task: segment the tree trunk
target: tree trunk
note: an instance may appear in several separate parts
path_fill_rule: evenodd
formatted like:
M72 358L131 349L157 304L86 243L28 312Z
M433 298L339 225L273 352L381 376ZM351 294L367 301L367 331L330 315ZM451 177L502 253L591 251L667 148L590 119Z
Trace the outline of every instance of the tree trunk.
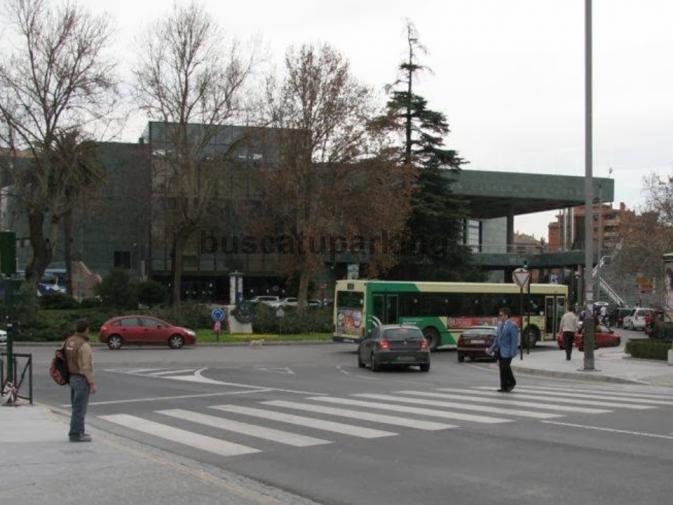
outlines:
M71 297L75 296L73 281L72 264L73 259L72 254L73 232L73 215L72 210L68 210L63 216L64 238L64 256L66 272L66 288L67 292Z
M299 313L303 313L307 305L308 293L309 284L311 276L311 272L309 268L304 268L300 273L298 290L297 299L298 299L297 310Z
M35 289L42 278L47 267L51 263L53 252L49 239L44 237L44 225L45 213L40 210L36 211L30 211L28 216L30 241L33 255L30 262L26 268L26 281Z
M183 268L183 256L185 247L191 235L191 232L176 232L173 241L172 253L171 280L172 284L171 293L171 304L175 306L179 305L181 301L181 287Z

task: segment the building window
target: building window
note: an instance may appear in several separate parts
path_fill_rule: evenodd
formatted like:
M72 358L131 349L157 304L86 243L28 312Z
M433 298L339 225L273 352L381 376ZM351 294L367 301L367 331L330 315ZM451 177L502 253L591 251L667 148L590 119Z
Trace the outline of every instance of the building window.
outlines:
M114 257L113 264L114 268L120 268L131 269L131 258L130 251L114 251Z

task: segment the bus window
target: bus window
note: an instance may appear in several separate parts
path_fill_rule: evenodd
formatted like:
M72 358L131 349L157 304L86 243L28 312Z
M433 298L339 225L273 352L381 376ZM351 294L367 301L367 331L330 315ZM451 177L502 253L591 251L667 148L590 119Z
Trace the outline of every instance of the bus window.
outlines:
M381 321L385 321L384 299L384 295L373 295L373 315Z
M398 319L398 295L386 295L386 309L385 320L384 324L393 324L397 323Z

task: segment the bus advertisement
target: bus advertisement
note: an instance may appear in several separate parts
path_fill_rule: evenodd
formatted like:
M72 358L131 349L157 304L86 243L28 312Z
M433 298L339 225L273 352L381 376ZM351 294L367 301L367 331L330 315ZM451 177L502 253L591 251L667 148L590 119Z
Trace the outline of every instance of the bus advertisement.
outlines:
M431 349L454 348L460 335L466 327L481 325L496 325L498 310L506 306L511 308L513 320L523 329L522 335L528 340L528 346L533 348L538 341L554 340L560 319L567 306L567 286L556 284L530 284L530 293L524 291L522 300L520 288L516 284L500 283L422 282L362 280L341 280L336 283L333 322L333 342L358 342L370 334L374 326L381 324L413 324L420 328L428 340Z

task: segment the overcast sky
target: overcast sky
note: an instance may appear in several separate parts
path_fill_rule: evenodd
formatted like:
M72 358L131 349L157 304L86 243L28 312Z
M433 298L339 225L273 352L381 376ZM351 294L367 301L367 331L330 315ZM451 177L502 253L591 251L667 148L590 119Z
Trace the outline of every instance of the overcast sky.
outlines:
M584 0L345 0L330 2L315 0L215 0L203 2L223 28L242 40L260 36L272 60L279 62L288 46L323 41L340 50L350 61L355 76L378 90L395 79L397 64L405 57L405 18L412 21L429 53L421 60L434 71L423 76L416 92L428 98L430 107L446 114L452 131L446 144L470 162L466 169L584 176ZM673 174L673 0L594 0L594 175L608 177L610 167L615 181L615 200L633 208L644 204L642 176L655 172L661 175ZM130 62L136 49L134 38L149 23L170 10L172 3L161 0L116 0L112 2L84 1L95 12L108 12L118 30L119 55ZM547 223L554 218L551 212L515 218L516 230L546 237ZM130 126L122 140L136 141L141 132Z

